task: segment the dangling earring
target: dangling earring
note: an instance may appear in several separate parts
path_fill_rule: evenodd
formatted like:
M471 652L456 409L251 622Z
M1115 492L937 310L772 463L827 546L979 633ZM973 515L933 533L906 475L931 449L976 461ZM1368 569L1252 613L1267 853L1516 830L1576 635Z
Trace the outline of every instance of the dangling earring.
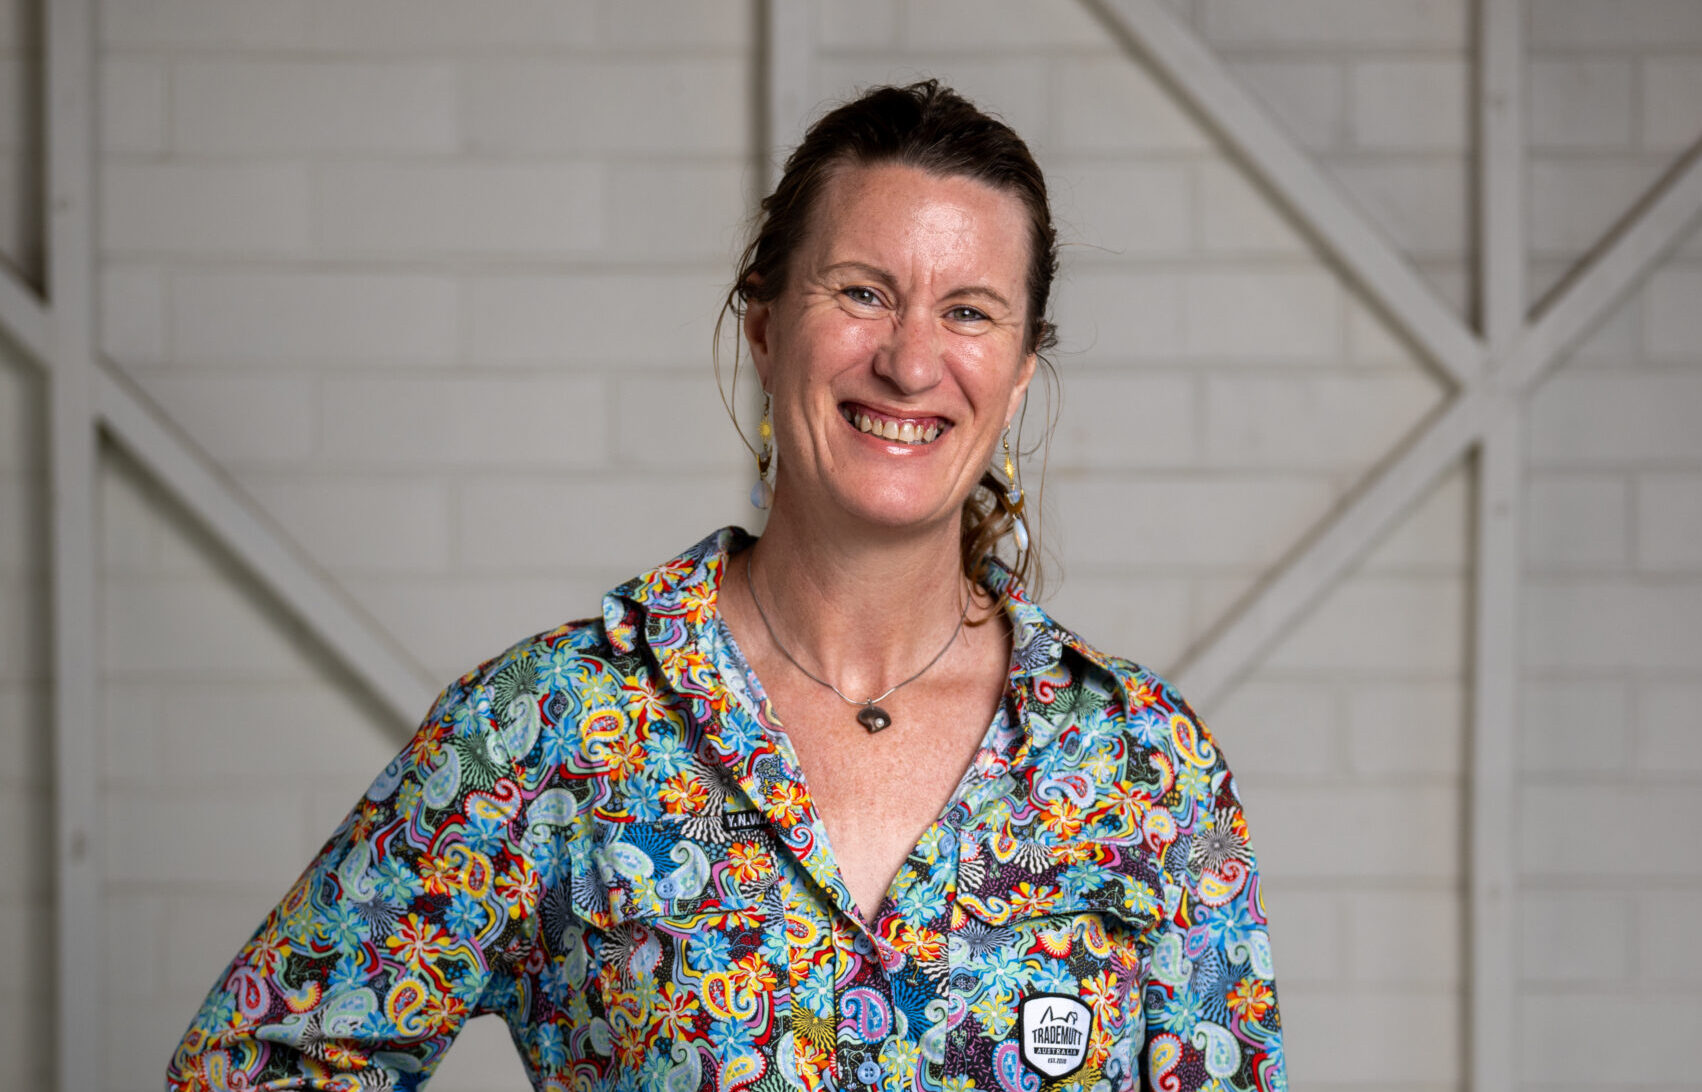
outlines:
M1003 471L1007 482L1005 496L1005 506L1013 520L1013 533L1019 552L1026 552L1029 547L1029 536L1024 517L1024 495L1020 482L1018 481L1009 443L1009 430L1007 425L1003 440Z
M773 459L773 434L770 397L765 391L763 415L758 428L761 448L757 456L758 477L751 490L750 501L754 509L765 510L771 507L773 497L773 490L767 476Z

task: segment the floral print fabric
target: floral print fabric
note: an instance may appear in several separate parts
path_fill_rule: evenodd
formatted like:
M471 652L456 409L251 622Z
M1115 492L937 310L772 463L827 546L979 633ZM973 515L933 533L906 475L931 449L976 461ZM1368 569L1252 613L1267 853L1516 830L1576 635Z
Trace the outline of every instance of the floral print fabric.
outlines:
M1007 699L948 805L903 865L869 929L852 906L792 750L715 608L725 560L752 540L729 527L605 596L602 618L568 624L521 644L455 682L218 981L170 1062L168 1088L419 1088L467 1017L499 1012L507 1021L535 1088L554 1090L992 1092L1135 1088L1284 1090L1286 1083L1270 950L1253 854L1231 774L1204 726L1168 683L1143 667L1097 653L1027 600L1005 567L991 561L980 577L994 593L1006 588L1014 642Z

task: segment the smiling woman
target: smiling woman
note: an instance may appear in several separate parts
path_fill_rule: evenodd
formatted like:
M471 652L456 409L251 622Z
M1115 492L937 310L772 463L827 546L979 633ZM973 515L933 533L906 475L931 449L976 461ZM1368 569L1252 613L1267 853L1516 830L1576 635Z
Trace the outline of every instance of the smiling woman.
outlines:
M758 498L773 502L761 539L732 526L607 594L600 614L524 641L449 686L421 727L218 981L171 1062L172 1087L418 1087L471 1014L502 1013L538 1088L962 1090L1284 1088L1281 1032L1256 867L1234 781L1204 725L1170 684L1144 666L1100 653L1042 612L1025 588L1034 563L1007 435L1053 333L1045 316L1057 255L1043 177L1017 134L936 82L872 91L815 124L769 197L729 298L766 396Z

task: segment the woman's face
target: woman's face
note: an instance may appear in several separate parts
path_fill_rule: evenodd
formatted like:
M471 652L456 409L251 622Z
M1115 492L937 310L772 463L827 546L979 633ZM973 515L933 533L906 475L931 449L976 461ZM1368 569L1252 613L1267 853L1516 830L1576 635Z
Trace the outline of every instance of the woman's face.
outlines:
M1020 200L973 179L938 176L907 166L844 167L827 182L812 214L811 228L793 256L787 284L775 301L750 305L744 327L765 389L772 395L777 459L776 506L812 508L816 517L848 516L874 525L912 529L948 520L955 529L961 506L987 466L999 436L1018 408L1034 371L1035 356L1024 352L1029 225Z

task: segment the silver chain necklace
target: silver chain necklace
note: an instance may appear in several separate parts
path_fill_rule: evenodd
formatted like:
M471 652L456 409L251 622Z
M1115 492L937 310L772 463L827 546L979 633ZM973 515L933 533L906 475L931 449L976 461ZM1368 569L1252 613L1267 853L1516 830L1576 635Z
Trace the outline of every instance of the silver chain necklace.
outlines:
M880 695L860 701L847 696L832 683L813 674L796 659L778 638L755 589L751 566L751 553L747 551L745 571L751 596L771 640L790 663L811 680L830 689L848 704L861 707L855 717L870 735L890 726L893 722L890 713L877 704L898 689L916 680L938 662L952 645L963 628L972 597L967 597L954 632L937 654L916 673L891 687Z

